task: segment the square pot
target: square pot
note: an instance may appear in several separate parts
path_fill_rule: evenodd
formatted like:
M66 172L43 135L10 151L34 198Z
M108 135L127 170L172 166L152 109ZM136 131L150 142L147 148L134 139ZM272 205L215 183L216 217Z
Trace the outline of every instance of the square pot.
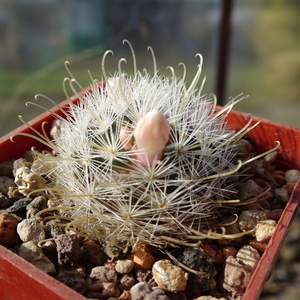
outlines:
M0 245L0 279L1 299L45 300L48 299L65 300L69 299L76 300L87 299L66 286L38 269L17 255ZM281 169L300 169L300 130L264 119L262 119L260 124L253 129L247 134L254 141L256 153L260 153L274 147L274 141L279 141L282 146L278 149L277 164ZM245 300L253 300L258 299L262 289L271 272L300 200L300 185L298 182L282 214L275 231L265 250L246 290L242 299ZM23 136L14 136L14 143L9 139L13 134L20 133L28 133L33 134L32 130L26 125L23 125L0 139L0 150L1 154L0 161L15 159L22 157L23 153L32 147L36 147L40 150L45 149L45 146L33 139ZM232 110L227 117L229 127L233 129L241 129L249 120L249 115ZM50 126L54 118L49 112L45 112L27 123L41 133L41 126L43 122L47 122L44 129L49 132ZM78 96L74 96L58 105L67 111L70 102L77 104L78 100ZM63 115L57 106L50 110L56 114ZM259 118L253 116L253 123L257 122ZM82 95L86 92L82 90ZM87 91L91 91L88 87Z

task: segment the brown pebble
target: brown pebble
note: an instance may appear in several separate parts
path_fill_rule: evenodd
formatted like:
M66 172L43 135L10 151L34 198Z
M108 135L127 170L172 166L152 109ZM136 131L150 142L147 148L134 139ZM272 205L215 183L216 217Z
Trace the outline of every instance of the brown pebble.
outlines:
M118 300L131 300L132 298L131 299L131 295L130 291L126 290L124 290L120 296L119 295Z
M215 258L214 263L218 264L222 264L225 260L223 252L223 250L219 249L217 249Z
M223 248L223 255L225 259L225 260L230 256L231 256L235 257L238 251L233 247L231 246L227 246Z
M11 215L6 213L4 213L0 215L0 244L6 247L12 246L17 244L20 240L19 236L16 229L17 229L18 222L19 223L17 219Z
M154 258L150 252L149 248L145 244L141 244L135 247L134 253L128 256L128 259L132 260L134 263L134 269L142 269L146 270L147 269L151 269L154 263Z
M268 241L260 242L259 242L255 239L253 239L249 241L248 244L257 250L261 252L264 252L268 244Z
M103 285L102 295L107 298L112 297L117 298L119 297L121 293L119 289L118 289L114 283L110 282L104 282Z
M203 246L203 250L210 256L215 257L217 253L215 249L214 249L208 244L204 244Z
M290 196L293 191L295 187L295 183L288 183L283 186L281 187L287 190Z
M280 218L282 214L283 210L284 209L275 209L270 211L268 210L266 210L266 215L267 219L275 220L277 223Z
M283 185L285 182L284 176L280 175L277 175L273 173L273 176L276 181L279 185Z

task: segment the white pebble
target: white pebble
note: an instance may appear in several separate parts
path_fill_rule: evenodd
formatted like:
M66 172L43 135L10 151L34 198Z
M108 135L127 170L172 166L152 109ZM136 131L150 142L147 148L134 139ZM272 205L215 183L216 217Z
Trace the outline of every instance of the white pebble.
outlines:
M134 263L133 261L128 259L123 259L125 260L118 260L116 264L115 269L118 273L125 274L131 272L132 268L133 270Z
M268 220L259 221L256 227L256 231L255 236L256 236L256 240L260 242L269 240L273 234L277 225L276 221L268 219Z
M184 271L179 267L174 265L167 261L161 260L159 260L153 265L152 270L153 276L157 284L163 289L171 292L175 292L182 291L186 289L187 279Z
M37 243L45 239L46 236L43 228L38 221L34 218L29 218L31 219L25 219L20 222L17 226L17 233L19 234L20 238L23 242L33 241Z
M237 253L236 256L236 260L241 264L249 267L251 270L253 272L258 264L258 263L260 259L260 255L258 251L256 249L249 245L244 245L246 246L241 247Z

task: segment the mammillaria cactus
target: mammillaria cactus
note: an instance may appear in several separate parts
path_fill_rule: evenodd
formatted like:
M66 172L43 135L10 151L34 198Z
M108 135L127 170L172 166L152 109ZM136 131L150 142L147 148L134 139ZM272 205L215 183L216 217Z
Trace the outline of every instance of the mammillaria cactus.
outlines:
M118 72L111 77L106 74L105 61L110 50L103 55L102 70L105 83L94 81L92 91L84 94L77 105L71 105L64 118L57 116L60 126L59 133L52 140L45 135L36 136L54 151L48 153L35 151L36 159L31 169L35 173L47 179L47 185L41 187L49 196L51 204L44 212L57 212L48 218L56 218L65 223L67 232L74 232L97 239L108 248L114 248L126 251L139 243L146 243L162 248L168 245L193 245L204 237L217 238L227 236L221 226L225 213L234 215L230 208L242 204L237 195L237 179L240 175L239 170L255 158L243 150L244 136L252 128L249 123L237 133L226 127L226 115L236 103L242 100L246 96L240 95L232 99L224 108L216 109L216 97L201 96L203 84L199 85L203 58L199 55L200 60L195 77L188 88L185 83L185 65L182 79L176 76L172 67L172 78L158 74L153 50L154 74L150 75L147 71L138 72L134 51L128 42L132 52L134 64L134 71L132 75L124 73L121 66L125 59L119 61ZM71 87L76 80L71 73ZM28 191L28 196L38 191ZM256 200L263 196L258 194Z

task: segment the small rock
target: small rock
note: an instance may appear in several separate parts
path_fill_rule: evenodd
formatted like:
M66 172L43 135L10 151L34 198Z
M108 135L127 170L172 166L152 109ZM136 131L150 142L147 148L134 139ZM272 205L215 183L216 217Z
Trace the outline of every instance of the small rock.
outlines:
M31 263L38 268L48 274L55 277L56 271L54 264L43 254L42 250L36 243L32 241L28 241L28 242L21 244L19 251L19 255L26 260Z
M281 202L282 203L287 203L289 199L289 194L287 190L282 188L279 188L274 190L275 196L275 198Z
M119 297L121 293L120 291L117 287L115 283L111 282L104 282L103 285L102 295L106 298L111 297L119 298L117 297Z
M63 226L60 226L56 225L56 221L55 219L47 222L45 230L47 238L55 238L55 237L60 235L65 234L65 231Z
M231 246L227 246L223 248L223 253L225 260L230 256L231 256L235 257L238 251L233 247Z
M0 209L7 208L10 206L11 206L11 199L10 199L6 196L1 193L0 194Z
M294 169L289 169L291 170L286 171L285 176L285 181L288 183L297 183L297 181L298 181L300 177L300 173L299 171Z
M254 197L260 194L260 187L252 180L248 180L247 182L243 183L240 184L240 187L238 195L241 201Z
M122 294L118 297L118 300L131 300L132 298L131 299L131 294L129 290L123 290Z
M108 268L104 266L98 266L91 269L90 278L99 280L101 283L108 282L116 283L118 278L118 276L116 270L112 268Z
M272 164L275 160L278 154L278 152L276 151L274 151L268 154L263 158L263 162L268 165Z
M265 220L259 221L257 225L256 226L256 233L255 231L256 240L259 242L261 242L269 240L273 234L277 225L277 222L269 219L270 220Z
M106 262L107 258L105 254L100 245L96 241L92 240L85 240L83 244L85 252L85 256L89 262L93 265L97 266L102 265Z
M257 224L260 220L265 220L266 218L265 214L263 211L253 210L243 210L239 217L238 221L239 227L241 231L249 231L255 229L255 228Z
M26 211L26 208L29 203L30 205L31 200L27 199L20 199L15 202L14 202L12 206L10 206L7 210L7 212L12 213L18 213Z
M172 292L176 292L185 290L186 288L187 283L187 279L184 271L179 267L174 265L167 261L161 260L159 260L153 265L152 270L153 276L156 282L159 286L165 290Z
M275 210L267 211L266 210L266 215L267 219L271 219L276 221L277 222L278 222L282 214L283 210L284 209L273 209Z
M153 277L152 271L151 270L147 270L139 269L136 272L136 277L139 282L144 282L148 283L151 287L153 287L157 285Z
M268 241L264 242L259 242L255 239L254 239L252 240L251 240L248 242L250 246L251 246L257 250L261 252L264 252L268 244Z
M17 169L21 168L21 167L25 166L26 160L27 159L21 158L17 159L13 162L13 167L12 174L13 172L13 177L16 177L16 173Z
M134 251L134 253L128 256L128 259L132 260L134 263L134 267L137 269L151 269L154 263L154 258L150 252L149 248L144 244L139 244L141 245L137 245Z
M252 271L248 266L240 264L236 259L230 256L226 259L224 271L224 277L221 281L222 288L229 299L236 299L240 300L241 299L248 284L250 280L252 275Z
M43 187L46 185L46 180L42 177L36 174L32 173L30 169L28 167L24 166L16 170L15 184L20 188L20 193L26 196L27 195L32 191Z
M20 222L17 227L17 231L20 237L23 242L33 241L37 243L45 239L46 237L45 231L38 221L34 218L30 218L32 219L25 219Z
M146 295L151 293L152 289L148 283L144 282L140 282L136 284L130 289L132 300L142 300L144 299Z
M8 195L8 193L9 187L13 187L16 186L13 179L9 177L5 176L0 176L0 193L5 194L3 195Z
M13 168L14 160L8 160L10 161L5 161L0 163L0 176L14 177L13 176Z
M202 272L204 274L196 274L188 271L188 276L187 289L194 294L197 295L201 294L201 293L209 290L213 279L217 272L214 264L214 260L209 256L205 252L203 249L196 247L189 247L184 249L182 257L180 261L186 266L196 271Z
M34 218L37 213L42 210L46 208L47 208L47 199L43 196L37 196L39 197L35 197L26 207L27 211L26 217L29 219L30 218Z
M133 260L125 259L123 260L118 260L116 264L115 268L118 273L125 274L131 272L133 268L134 264Z
M129 290L132 286L136 284L136 279L135 281L134 275L129 273L130 274L125 274L123 275L125 276L121 277L120 282L121 284L123 289Z
M57 247L58 257L58 264L63 267L65 267L75 265L78 261L80 253L80 245L79 238L74 234L61 234L63 235L59 235L54 238Z
M239 263L248 267L253 272L258 264L258 263L260 259L260 255L258 251L249 245L243 245L238 251L236 255L236 259Z
M144 282L141 282L136 284L130 289L131 297L132 297L131 300L170 300L170 298L166 295L162 289L157 288L153 290L148 284Z
M85 280L85 274L83 269L81 268L77 268L72 267L68 268L60 268L57 277L56 275L56 279L68 286L74 290L81 294L84 294L87 290L87 284Z
M201 296L193 300L225 300L227 299L223 297L221 298L217 298L212 296L206 295L202 296Z
M17 233L17 226L19 221L16 218L9 214L5 213L4 213L0 215L0 244L6 247L9 247L15 245L20 242L20 239L18 234Z

